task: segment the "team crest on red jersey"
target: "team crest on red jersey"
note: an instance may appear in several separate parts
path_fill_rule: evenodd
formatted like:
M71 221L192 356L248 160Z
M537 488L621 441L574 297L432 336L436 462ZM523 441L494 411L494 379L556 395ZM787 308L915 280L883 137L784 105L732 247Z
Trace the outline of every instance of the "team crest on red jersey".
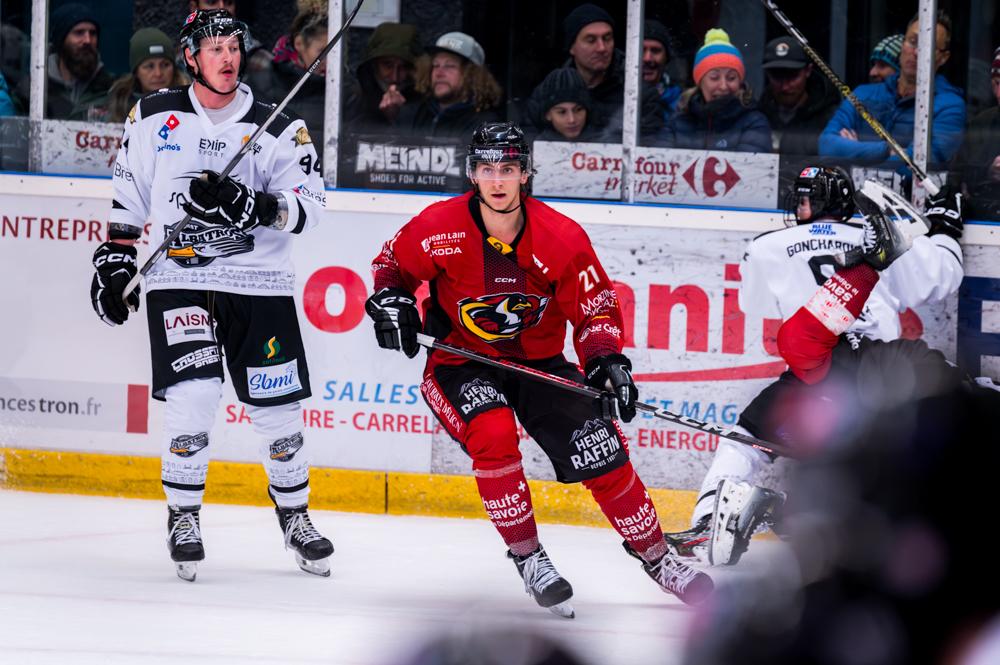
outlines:
M524 330L538 323L550 298L518 293L503 293L463 299L459 303L459 319L464 327L487 342L511 339Z

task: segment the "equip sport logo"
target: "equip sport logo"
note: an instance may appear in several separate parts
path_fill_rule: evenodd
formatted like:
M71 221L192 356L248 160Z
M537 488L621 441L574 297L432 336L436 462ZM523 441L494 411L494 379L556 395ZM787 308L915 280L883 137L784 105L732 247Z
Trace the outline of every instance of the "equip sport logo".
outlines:
M180 122L172 113L158 132L159 137L165 141L169 138L171 132L179 126Z
M459 302L459 318L463 326L486 342L492 342L514 338L522 331L538 323L550 298L518 293L504 293L464 299Z

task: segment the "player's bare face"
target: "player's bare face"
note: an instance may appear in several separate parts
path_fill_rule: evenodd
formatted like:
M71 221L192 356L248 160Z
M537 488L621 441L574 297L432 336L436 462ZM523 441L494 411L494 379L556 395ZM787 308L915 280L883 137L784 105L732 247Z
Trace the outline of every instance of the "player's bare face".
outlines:
M873 62L868 74L870 83L877 83L883 81L896 73L896 69L891 65L879 60Z
M704 99L708 102L728 96L736 95L740 91L742 80L737 70L730 68L714 68L704 75L698 85Z
M914 22L908 28L900 52L900 75L915 80L917 67L917 56L919 45L919 22ZM950 53L948 46L948 33L945 27L938 23L936 30L935 71L948 60Z
M595 73L604 73L610 66L614 51L614 43L613 28L606 22L596 22L587 25L579 32L569 52L578 68Z
M587 121L587 110L581 105L574 102L562 102L551 107L545 114L546 119L561 136L570 139L575 139L580 135Z
M808 221L812 216L812 210L809 196L801 196L798 200L796 211L796 219L801 222Z
M237 88L241 56L238 37L234 35L211 37L203 39L198 53L196 57L198 65L203 77L212 88L223 93L233 92Z
M473 180L479 187L480 196L495 210L507 210L514 207L520 194L521 185L526 184L528 175L523 172L518 162L501 162L497 163L481 162L476 164Z
M651 39L643 39L642 70L643 79L646 83L655 84L659 82L666 67L667 61L667 53L663 45L660 41Z

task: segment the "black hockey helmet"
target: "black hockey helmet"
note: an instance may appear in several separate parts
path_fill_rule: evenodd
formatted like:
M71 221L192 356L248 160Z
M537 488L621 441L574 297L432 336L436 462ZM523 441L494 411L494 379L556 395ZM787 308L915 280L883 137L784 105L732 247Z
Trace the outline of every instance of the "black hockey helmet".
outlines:
M498 163L508 161L518 161L523 172L529 175L533 175L530 148L523 132L517 125L511 122L488 122L479 126L473 134L471 142L468 146L466 159L467 175L472 178L477 164L483 162Z
M238 77L241 81L247 67L247 45L250 39L249 29L245 23L237 19L225 9L213 9L211 10L197 10L188 15L180 32L181 47L190 50L192 57L196 56L201 47L201 41L206 38L213 38L229 36L237 36L241 56ZM188 71L196 81L212 89L204 80L199 71L193 71L185 56L184 61Z
M838 221L845 221L854 215L856 209L854 201L855 188L849 174L840 166L808 166L800 172L786 196L784 215L785 225L789 227L810 222L820 218L834 218ZM797 209L799 201L802 197L809 197L812 214L810 219L797 219Z

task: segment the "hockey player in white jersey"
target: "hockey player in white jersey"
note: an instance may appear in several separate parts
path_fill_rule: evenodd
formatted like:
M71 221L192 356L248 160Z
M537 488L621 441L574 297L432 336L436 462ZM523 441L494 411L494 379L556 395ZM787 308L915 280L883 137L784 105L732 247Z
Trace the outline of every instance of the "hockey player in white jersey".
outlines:
M192 220L146 277L146 308L151 345L154 398L165 401L161 478L168 504L168 549L182 579L195 580L197 562L204 558L199 512L205 489L212 427L221 397L223 356L235 391L250 416L286 547L292 549L302 570L328 576L332 543L316 531L308 515L309 447L303 436L300 401L311 394L306 360L293 299L295 277L289 254L292 238L318 223L325 203L318 159L305 124L293 116L281 113L226 179L218 174L271 112L240 80L245 68L248 28L224 10L196 11L187 18L180 35L186 63L194 81L190 86L161 90L144 97L129 113L114 171L114 193L108 241L94 253L93 306L102 320L111 325L123 324L130 314L122 300L126 283L137 273L135 243L147 229L150 244L158 244L188 212ZM133 292L127 304L137 309L140 296Z
M750 241L741 263L740 307L747 315L788 320L836 270L838 255L858 251L863 239L862 225L848 221L856 211L854 186L848 174L838 167L813 166L802 169L786 199L786 229L765 233ZM857 318L845 333L846 342L856 351L867 340L894 340L902 333L898 314L910 307L943 299L957 290L963 276L962 253L958 240L962 233L961 197L945 192L930 201L925 217L932 224L929 233L915 238L908 252L885 270ZM701 486L688 531L666 535L669 541L680 554L697 556L713 564L733 564L739 560L755 530L783 500L777 492L751 485L755 477L775 459L751 447L722 440ZM767 387L742 411L735 430L761 438L796 445L789 428L795 393L806 385L789 370ZM873 205L861 192L858 200Z

